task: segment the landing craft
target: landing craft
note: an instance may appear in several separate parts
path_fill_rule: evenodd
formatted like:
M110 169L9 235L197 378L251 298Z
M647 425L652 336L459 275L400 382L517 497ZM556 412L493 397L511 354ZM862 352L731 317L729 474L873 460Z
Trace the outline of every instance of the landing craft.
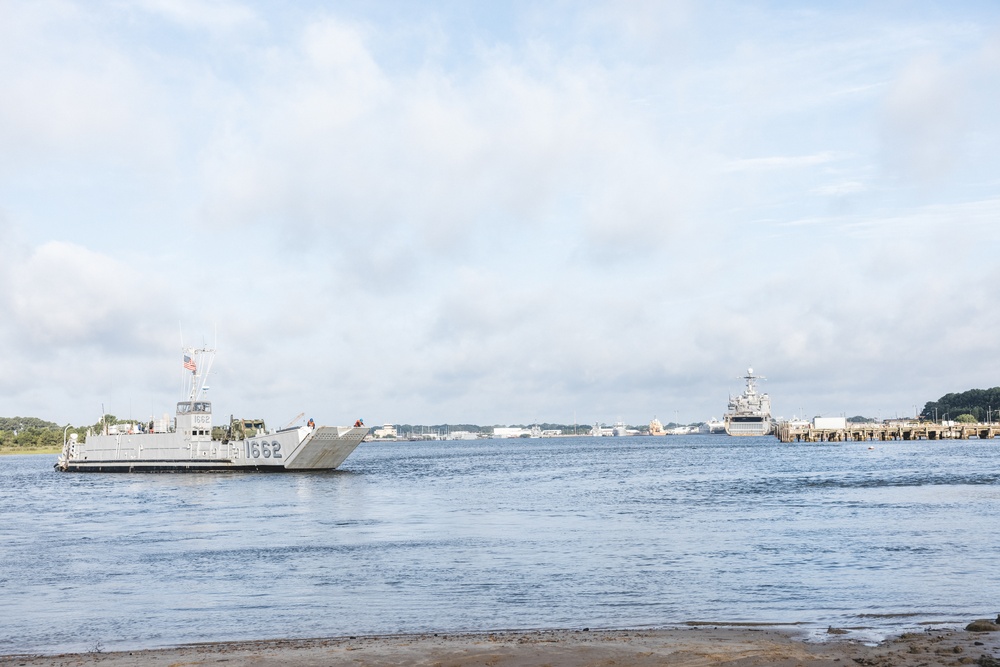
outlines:
M211 402L205 399L206 383L216 350L208 348L184 349L183 368L191 373L186 378L187 400L178 402L173 425L167 419L147 424L105 425L101 433L88 433L85 442L79 442L75 434L64 441L63 451L55 465L56 470L67 472L184 472L239 471L278 472L291 471L323 471L337 469L369 432L365 426L292 426L269 432L265 431L263 420L230 420L229 429L216 429L213 435Z

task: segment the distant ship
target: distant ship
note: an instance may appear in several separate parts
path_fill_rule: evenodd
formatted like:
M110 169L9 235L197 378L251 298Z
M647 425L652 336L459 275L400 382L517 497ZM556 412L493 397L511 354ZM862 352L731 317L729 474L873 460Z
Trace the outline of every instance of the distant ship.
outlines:
M336 469L354 450L369 432L359 419L354 426L315 426L312 420L305 426L284 428L267 433L262 420L231 419L228 432L213 432L211 402L205 399L206 383L215 349L185 349L183 368L190 373L186 379L188 399L177 403L175 419L159 422L104 425L101 433L88 433L85 442L79 442L75 433L67 440L55 466L57 470L67 472L193 472L216 471L312 471Z
M730 396L728 410L724 417L725 431L732 436L761 436L771 434L773 427L771 412L770 399L768 395L757 392L755 382L766 378L753 375L753 368L748 368L747 375L742 378L746 380L746 388L743 393L735 397Z
M720 434L726 432L726 422L721 420L716 420L711 417L704 425L703 432L710 434Z

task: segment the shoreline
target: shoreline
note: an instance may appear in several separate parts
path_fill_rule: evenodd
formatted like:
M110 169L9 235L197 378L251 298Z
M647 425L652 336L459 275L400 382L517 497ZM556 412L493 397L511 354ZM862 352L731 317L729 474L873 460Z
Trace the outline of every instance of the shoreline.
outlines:
M292 665L299 667L413 665L448 667L471 665L498 667L613 665L619 667L668 664L680 667L703 667L707 665L799 665L803 667L846 667L852 663L885 667L909 667L976 664L986 667L1000 667L1000 633L928 628L922 632L902 634L875 645L860 643L843 630L829 628L829 641L806 641L801 631L782 625L701 622L683 627L659 629L501 631L466 633L428 633L293 639L267 639L198 643L164 648L128 651L102 651L99 646L90 652L52 655L0 655L0 666L59 667L98 665L105 667L137 667L141 665L207 665L225 662L227 667Z

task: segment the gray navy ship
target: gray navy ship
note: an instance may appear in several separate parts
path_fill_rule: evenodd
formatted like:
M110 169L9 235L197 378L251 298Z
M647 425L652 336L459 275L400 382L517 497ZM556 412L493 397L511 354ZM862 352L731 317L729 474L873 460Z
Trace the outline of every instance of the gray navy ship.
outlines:
M79 442L75 434L65 440L63 451L55 465L56 470L67 472L104 472L323 471L337 469L369 433L359 419L353 427L307 425L266 432L262 421L232 420L224 435L213 437L212 405L205 397L207 379L216 350L208 348L184 350L184 363L187 400L178 402L173 423L166 419L146 424L105 425L101 433L88 433L84 442Z
M731 395L729 400L728 411L725 415L724 420L726 433L732 436L761 436L770 434L773 429L769 394L757 392L756 381L767 379L753 374L753 368L748 368L747 375L742 377L746 382L746 388L743 393L735 397Z

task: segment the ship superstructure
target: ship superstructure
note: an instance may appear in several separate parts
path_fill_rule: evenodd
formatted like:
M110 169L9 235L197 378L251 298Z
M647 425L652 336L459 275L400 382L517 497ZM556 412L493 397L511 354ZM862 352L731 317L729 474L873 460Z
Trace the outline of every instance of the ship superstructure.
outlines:
M75 434L65 441L63 451L55 466L57 470L71 472L268 471L332 470L338 468L369 432L358 420L354 427L334 426L314 427L311 418L308 424L265 432L262 420L232 420L225 434L213 433L212 404L206 397L207 381L216 350L208 348L188 348L184 350L183 363L186 400L178 401L173 424L167 419L135 424L104 425L99 433L88 433L84 442L79 442Z
M754 375L753 368L748 368L747 375L742 377L746 382L746 388L742 394L735 396L730 395L727 413L724 418L726 432L732 436L757 436L768 435L773 429L769 394L757 392L756 381L767 379L761 376Z

